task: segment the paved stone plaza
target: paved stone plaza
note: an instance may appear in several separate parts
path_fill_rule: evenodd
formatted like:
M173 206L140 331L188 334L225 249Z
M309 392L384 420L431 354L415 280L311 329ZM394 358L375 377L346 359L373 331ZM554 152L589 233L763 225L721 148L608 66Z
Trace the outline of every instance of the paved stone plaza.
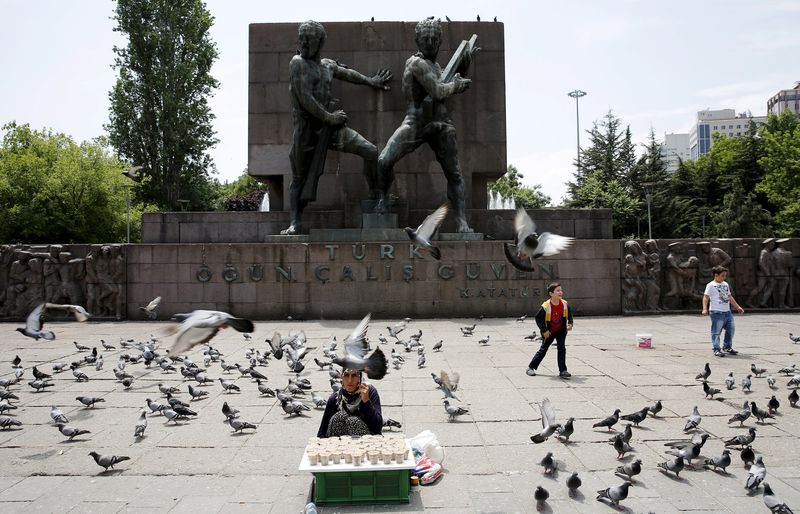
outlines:
M421 488L408 505L320 508L320 512L406 511L461 512L535 512L533 491L540 484L551 492L544 512L609 512L616 509L595 500L596 490L623 482L612 471L621 463L607 441L610 433L590 426L618 408L627 414L662 399L665 408L658 419L646 419L630 440L635 452L623 462L640 457L645 467L620 512L766 512L760 493L748 497L744 487L746 473L735 450L729 475L699 468L684 470L678 480L655 469L665 458L663 441L683 437L684 420L696 404L704 418L700 426L711 434L701 456L718 456L723 448L722 440L758 426L754 449L764 456L769 484L791 507L800 507L800 453L796 435L800 425L800 410L789 408L787 378L774 372L797 362L788 332L800 333L800 314L748 314L737 316L736 357L713 358L708 340L709 320L698 315L575 319L575 331L568 337L568 365L573 377L569 382L555 377L555 348L551 349L536 378L524 374L536 345L522 339L536 327L532 320L496 319L479 321L473 337L462 337L459 328L474 320L414 320L403 335L423 330L422 342L430 349L439 338L445 340L442 353L427 352L427 365L419 370L413 353L404 366L377 383L385 415L401 422L406 435L431 429L446 448L446 474L434 485ZM307 499L311 476L296 470L308 437L316 434L322 410L312 410L307 417L287 419L276 399L259 397L255 383L212 365L208 376L233 378L243 391L224 395L218 381L205 387L210 397L191 403L200 416L179 426L165 425L162 416L150 416L145 438L134 443L133 427L146 398L163 401L157 383L181 386L182 398L189 400L181 375L133 364L125 369L138 378L126 391L111 373L121 353L120 338L141 340L160 335L167 323L124 322L120 323L52 323L57 341L33 341L14 331L16 324L0 324L0 376L13 377L10 360L18 353L26 370L22 381L9 388L19 396L18 409L10 412L24 424L21 429L0 431L0 512L301 512ZM305 373L318 391L329 391L327 371L320 371L312 360L334 334L341 341L355 325L354 321L258 322L251 345L237 331L225 330L212 342L230 362L244 362L247 347L264 348L273 331L304 330L312 347ZM49 374L53 362L69 362L81 358L71 341L101 348L100 338L118 347L104 353L105 367L100 371L84 366L90 381L78 384L69 371L54 376L55 386L37 394L28 385L33 364ZM461 373L459 395L470 413L450 424L429 374L443 369ZM528 438L541 429L538 401L551 399L559 422L575 416L575 433L567 446L553 438L538 446ZM782 402L775 420L762 425L749 418L743 428L725 423L748 398L764 408L772 393ZM707 361L711 363L710 385L724 390L724 377L733 370L738 386L720 401L705 400L696 375ZM92 432L68 443L49 420L50 405L59 405L73 425ZM219 410L224 401L241 410L241 419L258 424L256 432L234 436ZM753 378L752 393L743 393L738 384L754 362L778 380L772 391L764 378ZM273 361L262 370L272 387L284 387L290 374L284 361ZM132 458L104 474L87 453L93 450ZM545 477L537 463L550 450L562 464L556 478ZM583 479L582 495L570 500L564 482L573 470ZM376 320L368 333L374 344L394 321ZM653 333L654 349L636 349L634 333ZM79 395L101 396L106 402L87 410L74 399ZM476 341L490 335L490 344L481 348ZM200 346L190 356L202 364ZM163 336L162 348L172 340Z

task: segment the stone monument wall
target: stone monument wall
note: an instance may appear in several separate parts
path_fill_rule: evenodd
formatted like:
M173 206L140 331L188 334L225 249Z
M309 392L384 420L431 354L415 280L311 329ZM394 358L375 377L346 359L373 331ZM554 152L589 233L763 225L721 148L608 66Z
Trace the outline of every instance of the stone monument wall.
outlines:
M477 33L480 50L467 76L473 81L469 90L448 100L448 107L458 134L458 152L465 183L467 208L486 208L486 184L502 176L506 170L506 127L504 37L504 23L442 22L442 43L438 61L443 69L461 41ZM289 84L289 61L296 53L298 23L259 23L250 25L249 38L248 172L270 184L270 206L275 211L288 210L288 190L291 179L289 158L292 130ZM333 93L348 116L348 124L381 150L405 116L406 104L400 83L405 61L416 52L414 22L323 22L328 37L321 54L369 76L386 67L394 73L390 91L382 91L334 80ZM446 197L446 180L431 150L424 144L418 151L405 157L395 166L396 180L393 189L399 197L398 212L401 221L420 219L440 205ZM328 151L325 173L320 180L318 199L307 207L307 213L317 210L344 209L345 228L360 228L361 218L360 201L368 196L361 159L357 156Z
M248 243L236 244L34 245L0 245L0 319L23 320L34 306L43 301L81 304L100 319L142 319L138 309L157 296L163 297L158 319L197 309L218 309L257 319L303 318L307 319L358 318L368 311L379 317L506 317L532 313L546 296L546 284L558 280L578 315L611 315L662 312L699 312L704 285L712 279L711 268L716 264L728 266L734 294L746 309L792 310L800 308L800 239L657 240L653 241L578 240L559 256L537 260L534 273L519 273L504 259L502 241L440 241L441 262L422 254L409 241L398 239L373 242Z

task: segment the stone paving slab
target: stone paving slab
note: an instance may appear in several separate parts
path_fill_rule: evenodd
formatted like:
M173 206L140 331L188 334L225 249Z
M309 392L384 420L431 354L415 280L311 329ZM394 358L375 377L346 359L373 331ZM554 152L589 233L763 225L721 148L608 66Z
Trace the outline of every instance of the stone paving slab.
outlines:
M736 449L727 474L694 467L673 478L655 469L656 464L668 458L664 441L687 438L682 426L695 404L703 417L700 428L711 434L701 457L720 455L724 440L757 426L754 448L764 458L773 490L796 509L800 502L800 447L797 443L800 410L788 407L786 377L776 375L777 368L796 363L800 347L789 342L788 331L800 332L799 314L748 314L736 317L736 357L714 358L710 351L708 318L686 315L576 319L575 331L566 340L571 381L558 378L553 349L532 378L523 372L538 345L523 338L534 330L534 322L497 319L479 321L474 337L463 337L458 329L475 320L415 320L401 336L422 330L425 346L444 339L443 352L426 351L427 365L418 369L416 353L405 353L400 345L387 344L407 358L406 364L375 384L382 398L385 415L402 423L408 436L430 428L446 448L445 476L435 484L412 493L409 504L321 507L320 512L614 512L756 512L764 509L760 493L749 495L743 486L746 474ZM255 383L237 372L224 373L215 363L207 375L235 381L242 393L224 393L216 382L203 387L209 397L189 403L199 416L175 426L158 415L148 415L147 437L135 442L132 429L146 398L165 403L157 383L179 386L181 399L189 400L183 376L140 364L125 367L137 379L128 391L111 374L121 354L138 352L120 347L120 339L146 340L155 335L167 347L171 339L161 336L168 323L50 323L59 339L34 341L15 333L16 324L0 324L0 379L13 377L10 359L19 354L27 371L20 382L10 387L20 398L11 414L23 423L22 429L0 431L0 509L4 512L301 512L308 495L311 475L296 470L308 437L315 436L322 411L316 408L300 417L287 417L276 400L258 394ZM310 346L306 375L317 392L329 394L328 374L312 363L334 334L342 340L353 328L353 321L259 322L250 342L234 331L222 331L212 342L230 363L246 363L245 350L264 347L274 331L305 330ZM36 394L28 385L33 364L49 374L53 362L72 362L87 354L76 351L71 341L98 347L101 337L118 348L103 353L104 369L84 368L90 381L78 383L69 371L53 375L53 387ZM632 452L619 461L608 440L614 432L590 427L617 408L628 414L661 399L663 412L633 429ZM643 460L645 469L620 509L595 501L596 490L622 483L614 468L637 457ZM576 431L568 445L553 438L538 446L529 437L542 428L539 404L546 396L553 402L558 422L574 416ZM443 370L461 374L458 394L469 413L449 423L430 375ZM761 425L751 417L741 426L726 421L749 400L763 407L773 393L782 403L776 418ZM707 401L695 376L707 361L711 366L710 386L724 389L724 377L732 370L738 387ZM48 417L51 404L60 407L75 426L92 431L68 443ZM257 430L234 436L220 410L225 401L241 411L242 419L258 424ZM281 360L260 369L271 388L283 387L292 375ZM752 392L743 392L738 384L754 362L778 380L774 389L768 388L765 377L753 378ZM104 473L87 454L93 450L132 457ZM538 462L550 450L561 465L555 477L543 476ZM570 499L563 481L576 470L584 482L580 494ZM538 484L550 490L550 500L537 511L532 495ZM74 400L77 395L101 396L106 401L89 410ZM635 348L635 333L653 333L654 349ZM368 334L374 339L397 320L378 320ZM188 354L195 362L202 363L201 346ZM489 334L490 344L479 347L477 340Z

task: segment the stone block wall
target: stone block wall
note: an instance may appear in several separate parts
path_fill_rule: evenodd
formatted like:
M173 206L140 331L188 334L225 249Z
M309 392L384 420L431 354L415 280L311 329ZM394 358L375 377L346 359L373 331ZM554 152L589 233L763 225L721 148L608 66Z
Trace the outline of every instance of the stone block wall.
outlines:
M584 315L599 315L620 312L619 242L614 240L583 240L558 257L538 260L536 273L521 273L508 265L500 242L480 241L440 242L443 259L437 261L417 250L407 241L340 243L131 245L128 250L128 316L134 320L140 316L138 308L157 296L162 296L161 318L196 309L218 309L258 319L293 318L320 319L357 318L370 311L376 317L505 317L531 313L546 297L546 287L551 282L560 280L576 311Z

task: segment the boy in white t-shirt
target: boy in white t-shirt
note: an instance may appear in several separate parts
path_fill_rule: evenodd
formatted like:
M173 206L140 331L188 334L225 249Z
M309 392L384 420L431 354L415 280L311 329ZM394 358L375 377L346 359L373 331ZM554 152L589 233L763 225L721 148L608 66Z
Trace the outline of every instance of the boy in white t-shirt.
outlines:
M730 286L726 281L728 270L722 266L715 266L712 270L714 276L712 281L707 284L704 293L702 315L711 315L711 333L714 355L718 357L724 357L724 352L735 356L738 352L732 348L733 337L735 331L733 315L731 311L731 304L741 315L745 311L734 299ZM720 334L724 328L725 334L722 348L720 348Z

